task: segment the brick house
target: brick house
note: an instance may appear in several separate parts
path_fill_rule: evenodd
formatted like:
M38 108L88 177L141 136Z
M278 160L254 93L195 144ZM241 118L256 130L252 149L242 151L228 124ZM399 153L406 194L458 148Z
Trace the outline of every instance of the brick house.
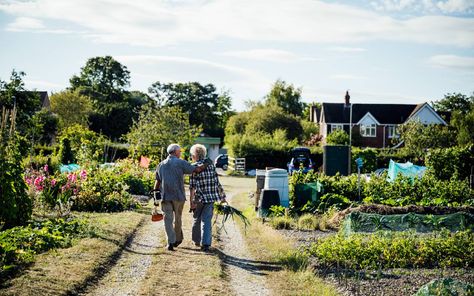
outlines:
M428 103L414 104L351 104L349 93L346 92L345 103L322 103L320 109L316 106L311 106L310 120L321 126L319 132L323 139L324 144L327 135L333 131L340 129L346 131L349 135L349 127L352 126L352 140L357 139L359 146L366 147L383 148L393 146L392 140L399 137L397 130L398 126L411 121L419 121L424 124L439 124L446 125L445 121Z

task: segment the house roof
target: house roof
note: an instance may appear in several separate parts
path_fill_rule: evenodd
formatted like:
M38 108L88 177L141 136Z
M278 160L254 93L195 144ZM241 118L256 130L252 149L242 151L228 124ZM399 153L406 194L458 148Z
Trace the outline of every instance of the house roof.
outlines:
M31 94L36 94L38 95L40 99L40 103L42 108L50 108L50 102L49 97L47 91L26 91L26 93Z
M425 104L352 104L352 123L358 123L368 112L381 124L402 124L414 113ZM326 123L350 123L350 106L343 103L322 103L322 109L323 115Z

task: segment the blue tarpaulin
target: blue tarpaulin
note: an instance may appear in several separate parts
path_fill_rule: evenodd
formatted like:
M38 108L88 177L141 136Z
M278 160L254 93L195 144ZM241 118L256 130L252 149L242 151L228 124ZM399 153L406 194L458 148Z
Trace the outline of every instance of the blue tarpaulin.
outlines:
M70 164L68 165L61 165L60 168L60 172L62 173L66 173L73 172L79 170L80 170L80 166L77 164Z
M415 165L414 164L410 162L402 163L397 163L392 160L390 160L388 171L387 180L391 182L393 182L397 176L399 174L410 177L412 178L417 177L421 178L425 172L426 171L426 167L425 166L421 166Z

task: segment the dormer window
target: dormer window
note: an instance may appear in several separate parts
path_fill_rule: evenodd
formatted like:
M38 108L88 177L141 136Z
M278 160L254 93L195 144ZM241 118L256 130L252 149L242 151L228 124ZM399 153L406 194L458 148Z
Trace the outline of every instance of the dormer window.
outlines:
M369 124L367 125L360 125L360 132L361 136L366 137L376 137L376 124Z

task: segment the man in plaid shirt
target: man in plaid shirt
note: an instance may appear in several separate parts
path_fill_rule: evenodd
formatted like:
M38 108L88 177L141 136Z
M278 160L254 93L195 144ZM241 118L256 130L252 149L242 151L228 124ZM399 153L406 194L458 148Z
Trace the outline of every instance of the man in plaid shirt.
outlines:
M212 219L214 206L214 202L225 201L225 193L218 179L215 166L214 165L210 165L199 174L193 174L190 178L190 197L191 209L194 209L192 233L192 239L195 243L196 246L201 246L201 250L208 251L212 240ZM193 161L197 163L193 165L199 165L203 163L206 157L206 149L203 145L197 144L192 146L190 151Z

